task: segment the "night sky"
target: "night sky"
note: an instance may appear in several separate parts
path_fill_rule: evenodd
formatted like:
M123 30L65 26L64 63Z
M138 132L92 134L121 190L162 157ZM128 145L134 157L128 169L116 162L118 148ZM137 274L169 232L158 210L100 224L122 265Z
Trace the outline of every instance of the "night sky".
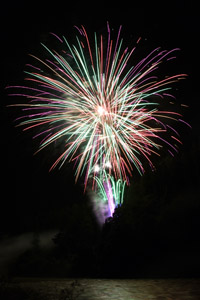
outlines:
M184 116L194 129L182 131L182 139L184 144L180 152L188 151L189 145L196 147L199 142L199 79L197 75L199 66L199 9L196 1L92 1L88 3L84 1L61 1L3 1L0 12L1 48L1 139L1 223L0 233L19 232L31 230L30 220L40 218L42 214L47 214L53 228L58 225L53 222L54 217L51 211L59 211L59 207L65 209L67 203L84 199L81 184L75 186L72 167L65 166L61 171L55 170L51 173L47 172L53 161L52 154L46 150L33 157L34 152L37 148L37 142L32 140L32 133L22 133L22 128L16 128L14 121L18 116L16 109L5 107L16 100L7 96L8 91L4 88L9 85L19 85L23 84L25 64L30 62L29 52L40 56L41 42L48 44L49 32L53 32L70 40L73 32L73 26L83 24L91 34L95 31L100 32L106 32L106 22L109 21L111 27L117 29L122 25L122 35L131 45L131 39L135 42L138 37L142 37L141 48L147 52L160 45L163 49L181 48L176 62L174 62L175 73L182 72L188 74L188 78L180 85L178 95L183 103L189 105L188 110L184 111ZM194 180L197 187L199 180L199 173L195 172Z

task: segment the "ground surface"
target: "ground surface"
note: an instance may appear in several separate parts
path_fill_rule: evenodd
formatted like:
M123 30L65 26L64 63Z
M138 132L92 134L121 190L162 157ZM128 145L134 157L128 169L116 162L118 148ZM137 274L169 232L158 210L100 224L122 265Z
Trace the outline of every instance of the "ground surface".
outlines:
M50 299L59 299L58 295L63 291L63 299L82 300L149 300L147 299L156 300L200 300L200 279L127 279L78 279L77 283L72 279L17 279L18 283L24 288L28 288L35 289L46 295ZM72 290L71 297L68 293L68 299L66 292L68 292Z

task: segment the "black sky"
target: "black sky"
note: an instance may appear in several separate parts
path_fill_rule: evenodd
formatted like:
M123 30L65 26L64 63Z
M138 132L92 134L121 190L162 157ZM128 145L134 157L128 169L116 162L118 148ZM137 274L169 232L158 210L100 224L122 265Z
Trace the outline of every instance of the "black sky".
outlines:
M36 146L32 141L31 136L21 133L21 129L15 128L12 120L16 119L15 110L5 107L14 100L7 96L6 85L17 85L25 77L23 72L25 64L29 62L29 53L40 53L40 42L48 42L49 31L62 35L70 39L73 31L73 26L83 24L91 33L95 31L100 32L105 30L107 20L112 28L117 29L121 24L123 28L122 34L131 44L130 39L134 40L141 36L145 44L150 50L154 47L159 46L169 49L177 47L181 48L180 57L178 54L177 71L189 74L188 78L182 86L183 91L181 95L183 101L190 106L186 115L187 119L193 127L192 137L197 138L199 130L199 80L197 75L199 67L199 35L200 31L198 2L193 1L90 1L56 1L4 1L1 5L0 15L1 23L1 73L2 77L1 86L1 167L2 173L1 186L1 214L2 218L1 225L9 218L11 219L18 207L21 207L25 215L27 210L33 210L33 214L48 203L51 207L56 201L58 206L72 198L68 195L72 189L74 199L80 194L81 187L74 187L73 174L66 170L56 171L49 175L48 169L52 161L48 156L48 152L32 157ZM5 231L2 227L0 232Z

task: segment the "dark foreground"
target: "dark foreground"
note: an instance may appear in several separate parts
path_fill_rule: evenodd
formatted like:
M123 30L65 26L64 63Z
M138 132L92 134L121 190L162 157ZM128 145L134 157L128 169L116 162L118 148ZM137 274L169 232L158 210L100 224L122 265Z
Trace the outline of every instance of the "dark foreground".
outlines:
M70 279L23 279L19 278L9 283L10 290L15 289L14 297L11 293L9 300L21 299L48 300L46 299L57 300L104 300L146 300L150 299L155 300L200 300L200 279L80 279L76 280ZM17 296L21 290L21 295ZM27 291L23 295L22 291Z

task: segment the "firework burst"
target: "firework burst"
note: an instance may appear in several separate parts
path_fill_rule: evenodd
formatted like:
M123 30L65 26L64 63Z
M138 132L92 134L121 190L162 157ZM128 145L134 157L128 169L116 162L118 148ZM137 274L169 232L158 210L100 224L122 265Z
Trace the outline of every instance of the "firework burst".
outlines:
M107 24L108 33L106 42L102 36L94 35L93 43L90 42L86 31L84 27L78 28L79 35L74 45L70 45L65 37L59 40L64 50L59 53L44 46L50 58L42 60L36 57L37 65L32 67L32 72L26 72L29 85L19 87L24 91L17 94L30 99L29 103L20 104L25 112L25 116L21 118L19 123L24 126L24 130L41 128L37 136L42 137L38 152L53 143L60 140L64 146L64 150L51 167L61 166L67 161L73 161L76 167L76 180L83 175L86 188L89 178L93 177L93 187L97 177L100 183L105 175L105 168L97 167L107 165L107 183L113 178L128 183L128 178L132 173L134 166L141 175L144 171L143 158L145 158L152 167L151 154L157 154L164 143L168 146L170 152L177 151L176 146L160 137L161 132L170 131L174 140L180 142L175 130L170 126L165 125L171 119L180 120L180 115L175 112L159 110L159 103L164 101L165 96L171 96L168 91L172 83L185 77L185 74L176 75L159 80L154 74L156 70L162 62L173 58L176 48L170 51L155 49L135 65L131 66L131 61L135 48L129 49L123 47L123 41L120 37L121 31L120 27L115 43L112 39L109 25Z

